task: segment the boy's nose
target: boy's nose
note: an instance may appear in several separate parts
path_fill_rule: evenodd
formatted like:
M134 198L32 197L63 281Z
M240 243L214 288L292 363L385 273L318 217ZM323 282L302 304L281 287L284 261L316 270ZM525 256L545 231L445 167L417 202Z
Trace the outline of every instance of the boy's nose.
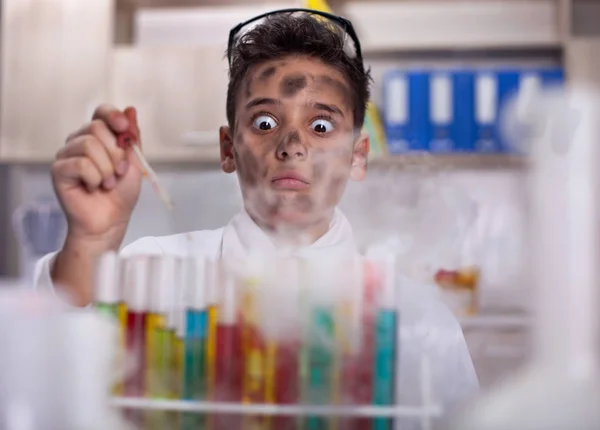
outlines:
M305 145L302 142L299 133L296 131L292 131L285 136L280 143L277 148L276 155L279 160L282 161L290 159L296 159L301 160L306 158L307 152Z

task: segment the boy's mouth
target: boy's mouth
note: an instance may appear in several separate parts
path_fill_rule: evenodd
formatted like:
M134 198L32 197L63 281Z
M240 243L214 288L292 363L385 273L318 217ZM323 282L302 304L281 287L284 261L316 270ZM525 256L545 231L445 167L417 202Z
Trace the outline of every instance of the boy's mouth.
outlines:
M284 172L280 174L274 176L271 180L274 188L281 190L302 190L308 188L310 184L307 179L295 172L289 171L291 172Z

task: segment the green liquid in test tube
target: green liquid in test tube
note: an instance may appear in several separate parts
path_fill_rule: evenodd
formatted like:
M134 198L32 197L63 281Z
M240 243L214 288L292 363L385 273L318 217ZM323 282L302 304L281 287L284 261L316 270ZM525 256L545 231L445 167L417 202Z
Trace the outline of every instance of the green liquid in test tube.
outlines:
M173 306L173 293L177 270L179 270L180 260L173 256L162 256L150 258L150 283L149 311L146 324L146 396L159 399L168 399L170 392L169 387L171 338L167 325L168 315ZM147 413L147 429L161 429L165 427L166 414L162 411Z
M313 405L327 405L331 403L333 397L334 369L335 360L334 353L335 332L334 313L332 309L326 308L315 308L312 312L312 320L307 347L308 372L307 391L306 393L308 402ZM324 417L308 417L305 429L311 430L328 430L329 426L329 419Z
M94 306L99 312L114 319L117 324L119 321L119 304L121 303L120 290L120 286L118 280L119 269L118 256L113 251L102 255L98 261L95 273L94 290Z
M335 346L336 342L335 323L335 291L337 279L336 266L330 261L323 262L311 261L307 267L311 275L307 279L309 292L306 303L309 317L308 328L306 332L301 360L303 360L301 375L306 379L302 381L304 402L313 405L331 405L336 397L335 389L336 367ZM304 421L303 429L308 430L329 430L333 420L328 417L314 416L309 416Z

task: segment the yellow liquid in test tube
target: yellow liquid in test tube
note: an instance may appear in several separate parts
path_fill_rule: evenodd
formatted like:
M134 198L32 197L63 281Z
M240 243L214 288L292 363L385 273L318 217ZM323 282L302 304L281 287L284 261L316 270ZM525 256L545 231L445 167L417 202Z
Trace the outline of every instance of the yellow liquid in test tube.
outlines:
M265 401L267 364L266 349L258 325L258 316L256 300L258 281L255 279L250 279L246 281L242 304L242 349L244 364L244 371L242 385L242 402L247 404L258 403L262 403ZM270 427L266 416L246 416L243 420L243 428L246 430L253 430L259 428L262 430L266 430ZM274 368L270 370L274 374Z
M171 331L171 344L173 348L171 358L173 360L170 367L171 375L170 398L175 399L181 399L183 394L182 384L183 374L184 350L184 341L175 331ZM167 415L167 420L170 427L174 429L180 428L182 420L182 416L180 412L172 412Z
M161 360L163 355L160 349L165 345L161 345L159 332L166 330L166 319L165 315L152 313L147 315L146 324L146 358L145 381L145 396L149 398L160 398L162 393L161 381ZM163 426L166 414L161 411L148 411L144 414L146 423L145 428L149 430L159 430Z
M158 368L161 354L159 353L158 348L161 347L157 333L160 330L164 330L166 327L166 316L159 314L150 314L147 316L146 333L146 375L145 379L146 391L146 396L151 397L157 396L160 391L160 379L158 373L160 369Z
M125 302L119 303L117 312L119 325L118 336L119 345L118 348L118 363L120 380L116 385L114 391L115 395L122 395L124 392L124 381L126 369L125 370L126 354L126 342L127 320L127 307Z
M217 336L217 332L218 310L216 302L211 302L207 310L207 320L208 324L207 337L206 359L207 367L207 399L212 400L215 392L215 378L216 358ZM214 427L213 422L214 417L213 414L207 414L206 421L207 429L211 429ZM183 361L183 348L182 350L182 363Z

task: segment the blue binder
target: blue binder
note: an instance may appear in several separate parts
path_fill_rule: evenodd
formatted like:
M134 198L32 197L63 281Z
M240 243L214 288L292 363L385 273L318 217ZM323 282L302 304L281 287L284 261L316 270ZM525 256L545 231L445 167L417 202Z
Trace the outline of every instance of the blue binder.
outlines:
M384 92L384 125L390 154L428 151L428 112L429 86L428 73L423 71L407 71L395 70L389 72L385 75L383 88Z
M475 72L468 70L458 70L453 73L454 91L455 128L453 131L454 138L456 143L455 148L455 152L471 152L475 151L475 133L474 126L475 104Z
M504 77L500 77L496 71L488 69L482 69L474 72L474 83L472 129L472 148L474 152L481 153L498 153L501 149L501 144L499 140L498 131L499 107L502 103L500 94L503 87L512 88L511 80Z
M429 137L428 150L434 153L444 153L453 152L456 147L456 110L455 101L457 100L453 74L448 71L440 71L432 72L429 76L429 85L428 114L427 133Z

